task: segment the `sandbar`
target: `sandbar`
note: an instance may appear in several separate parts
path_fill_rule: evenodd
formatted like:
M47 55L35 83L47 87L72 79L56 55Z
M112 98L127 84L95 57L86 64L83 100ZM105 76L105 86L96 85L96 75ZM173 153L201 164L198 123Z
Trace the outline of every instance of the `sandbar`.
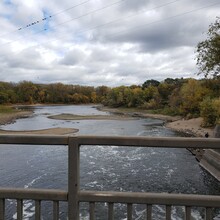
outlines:
M129 116L123 115L83 115L67 114L60 114L56 115L49 116L47 117L51 119L62 120L134 120L134 118Z
M65 128L58 127L54 128L45 129L37 130L26 130L20 131L10 130L6 130L0 129L0 134L28 134L45 135L68 135L73 134L79 131L77 130L79 129L69 128Z

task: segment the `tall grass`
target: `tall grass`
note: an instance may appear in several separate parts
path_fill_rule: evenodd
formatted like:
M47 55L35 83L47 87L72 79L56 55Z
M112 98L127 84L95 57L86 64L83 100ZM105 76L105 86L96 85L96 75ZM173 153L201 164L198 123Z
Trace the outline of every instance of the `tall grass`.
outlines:
M11 106L1 105L0 106L0 114L4 114L13 113L17 112L17 110Z

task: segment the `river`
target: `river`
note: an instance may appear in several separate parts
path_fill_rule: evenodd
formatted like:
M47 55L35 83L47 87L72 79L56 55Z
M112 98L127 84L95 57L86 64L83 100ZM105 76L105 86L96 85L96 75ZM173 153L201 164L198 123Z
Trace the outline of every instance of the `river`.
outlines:
M94 147L82 146L80 153L80 179L81 189L94 190L112 190L119 191L152 192L184 193L220 195L220 183L202 168L199 165L192 154L185 149L145 148L132 148L112 146L96 146ZM53 189L67 189L67 148L63 146L28 146L0 145L0 187L48 188ZM84 115L105 115L110 113L100 111L89 105L70 106L43 106L33 107L34 112L32 117L17 120L14 124L3 125L0 129L15 130L32 130L52 128L56 127L75 128L79 129L78 134L89 135L102 135L163 136L169 137L180 136L180 134L170 130L163 126L162 120L148 118L131 120L61 120L49 119L48 116L65 113ZM34 219L34 203L31 201L24 201L24 220ZM7 219L16 219L15 201L9 199L6 204L7 206ZM43 202L42 211L42 219L47 220L51 220L52 204L48 202ZM135 205L133 215L135 220L140 220L145 218L145 208L140 205ZM115 206L116 213L115 218L119 220L126 219L126 206L117 204ZM153 216L157 215L156 220L164 219L165 210L163 206L154 206L153 211ZM172 219L183 219L183 207L173 207L172 212ZM106 204L98 204L97 209L101 212L96 218L102 220L107 219L106 214L107 209ZM193 209L192 214L195 219L204 219L204 210L200 209ZM88 215L87 204L81 204L81 219L88 219ZM60 219L66 219L66 203L60 203ZM218 209L215 212L215 220L220 219L220 213Z

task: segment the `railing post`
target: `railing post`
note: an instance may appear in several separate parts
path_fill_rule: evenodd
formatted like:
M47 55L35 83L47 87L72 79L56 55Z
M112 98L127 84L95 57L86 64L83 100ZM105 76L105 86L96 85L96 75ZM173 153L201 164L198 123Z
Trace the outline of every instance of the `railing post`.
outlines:
M5 200L4 199L0 199L0 220L4 220L5 218Z
M23 200L19 199L17 199L17 218L18 220L22 220L23 218Z
M71 220L78 220L79 218L79 202L78 198L79 182L79 145L77 139L77 137L69 137L68 152L68 219Z

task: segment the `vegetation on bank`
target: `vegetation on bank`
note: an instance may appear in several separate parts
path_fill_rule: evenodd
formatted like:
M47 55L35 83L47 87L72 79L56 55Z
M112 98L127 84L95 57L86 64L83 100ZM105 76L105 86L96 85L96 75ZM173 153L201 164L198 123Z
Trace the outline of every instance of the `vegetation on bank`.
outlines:
M1 116L3 114L13 114L18 112L19 111L11 106L4 105L0 105L0 112ZM0 100L1 102L1 97Z
M122 86L111 88L104 86L97 87L73 85L65 85L61 83L47 84L36 84L29 81L23 81L18 83L0 82L0 104L34 104L38 103L45 104L77 104L100 103L112 107L136 108L146 110L151 113L155 113L171 115L180 115L187 118L202 116L204 120L204 126L213 126L220 118L220 77L216 77L212 79L204 79L198 80L190 78L189 79L177 78L176 79L168 78L161 82L154 80L146 80L142 85ZM9 107L1 106L1 112L8 111L12 111Z

